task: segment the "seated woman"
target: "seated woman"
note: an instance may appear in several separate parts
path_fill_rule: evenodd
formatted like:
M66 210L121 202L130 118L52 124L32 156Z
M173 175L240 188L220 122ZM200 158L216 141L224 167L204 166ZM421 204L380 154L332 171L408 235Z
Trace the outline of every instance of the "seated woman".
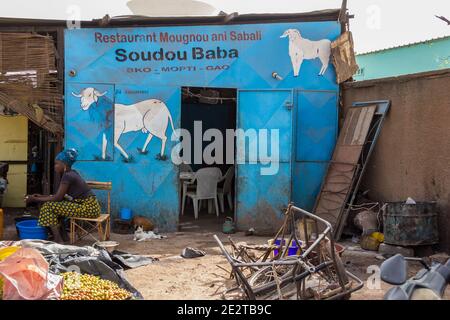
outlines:
M77 152L74 148L63 151L56 156L54 168L56 172L62 175L59 187L55 195L46 196L42 195L30 195L26 197L26 203L42 203L38 222L40 226L50 227L53 234L55 242L63 242L58 227L61 219L65 217L73 217L96 218L100 215L101 209L97 199L90 188L79 174L79 173L71 168L77 157Z

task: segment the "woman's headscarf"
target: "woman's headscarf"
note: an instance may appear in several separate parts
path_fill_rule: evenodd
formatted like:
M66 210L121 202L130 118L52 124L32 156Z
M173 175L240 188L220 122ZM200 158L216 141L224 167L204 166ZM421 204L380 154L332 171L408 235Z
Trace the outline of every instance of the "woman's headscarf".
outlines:
M68 149L64 150L57 155L55 159L60 161L63 162L69 166L72 166L74 162L75 162L78 155L78 153L75 149L71 148L73 149Z

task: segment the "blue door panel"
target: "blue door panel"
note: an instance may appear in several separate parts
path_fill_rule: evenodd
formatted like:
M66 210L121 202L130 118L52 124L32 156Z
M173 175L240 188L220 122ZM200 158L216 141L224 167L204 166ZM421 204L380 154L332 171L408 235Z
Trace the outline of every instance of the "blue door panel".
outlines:
M264 176L260 174L260 166L253 164L243 164L238 166L237 173L237 196L236 203L238 228L243 229L253 227L260 233L265 233L270 234L280 226L283 218L284 208L286 208L290 199L290 186L291 172L290 163L279 163L279 170L277 174Z
M296 91L298 108L296 116L296 161L330 161L333 152L337 137L338 124L337 101L337 96L336 92L302 91Z
M261 232L265 232L269 234L277 229L282 221L284 209L290 201L291 177L292 119L292 112L290 107L293 103L293 94L291 90L269 91L239 91L238 98L238 129L258 131L258 143L264 145L268 143L269 154L274 157L271 164L262 164L267 158L258 156L254 161L243 163L243 159L248 160L249 149L241 146L242 139L237 138L237 157L236 216L238 227L242 229L253 227ZM266 141L260 139L259 133L267 129L269 137L271 130L277 130L279 137L279 152L270 152L271 148L276 146L271 144L271 140ZM274 169L273 174L265 175L264 170L270 166Z
M295 205L308 211L312 211L314 207L317 195L319 193L322 182L327 170L328 164L327 162L296 162L293 167L293 173L294 177L293 182L293 190L292 199Z
M264 129L268 130L267 137L267 151L272 150L271 129L278 130L279 142L279 152L278 157L280 162L291 162L292 128L292 112L288 107L293 104L292 90L284 90L276 91L268 90L266 91L239 91L238 124L238 128L245 130L256 130L259 139L264 133ZM237 152L238 161L244 159L243 156L247 156L245 160L248 160L248 151L239 148L239 140ZM258 160L268 160L266 159L258 156Z
M312 211L324 177L326 173L326 169L333 153L337 138L338 122L338 117L337 92L331 91L296 91L296 101L297 105L296 114L295 142L294 145L295 151L293 169L292 185L293 201L295 205L307 210Z

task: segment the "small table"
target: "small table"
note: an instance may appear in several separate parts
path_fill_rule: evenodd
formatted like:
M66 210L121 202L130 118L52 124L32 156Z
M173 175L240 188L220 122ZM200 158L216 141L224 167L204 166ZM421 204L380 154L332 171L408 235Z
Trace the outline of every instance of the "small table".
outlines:
M184 182L190 181L195 178L195 173L193 172L180 172L179 176L181 188L180 207L181 209L182 203L182 198L183 192L187 192L187 188L186 186L186 190L184 190L185 186Z

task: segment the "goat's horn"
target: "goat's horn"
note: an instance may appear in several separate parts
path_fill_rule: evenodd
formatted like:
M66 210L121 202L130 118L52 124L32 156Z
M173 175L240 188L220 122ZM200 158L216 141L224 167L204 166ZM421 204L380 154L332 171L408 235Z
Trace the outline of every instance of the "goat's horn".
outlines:
M81 98L83 96L81 94L77 94L73 92L72 91L72 95L78 98Z

